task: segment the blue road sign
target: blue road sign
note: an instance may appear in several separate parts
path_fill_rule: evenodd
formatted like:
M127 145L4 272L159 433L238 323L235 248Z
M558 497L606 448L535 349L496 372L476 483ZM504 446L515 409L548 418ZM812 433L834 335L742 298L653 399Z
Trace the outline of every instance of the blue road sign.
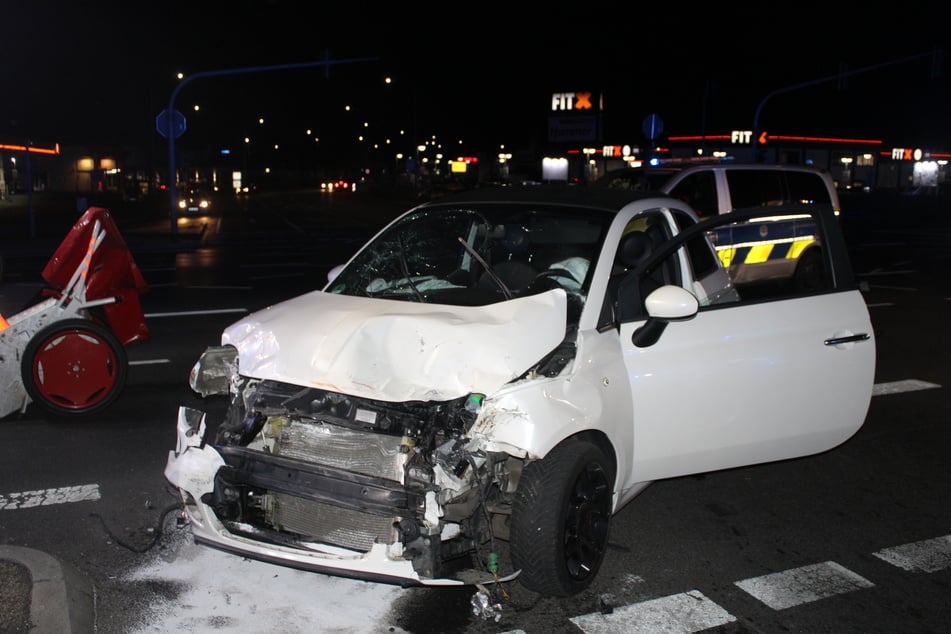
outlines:
M186 129L186 121L185 117L180 111L165 109L156 116L156 129L160 135L166 138L170 138L170 134L174 138L178 138L183 134Z

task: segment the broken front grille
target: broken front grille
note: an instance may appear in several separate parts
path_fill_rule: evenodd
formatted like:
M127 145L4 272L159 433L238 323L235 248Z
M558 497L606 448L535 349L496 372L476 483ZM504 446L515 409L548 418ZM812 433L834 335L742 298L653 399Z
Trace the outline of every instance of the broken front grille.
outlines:
M226 463L217 473L214 492L209 501L222 521L242 521L351 549L366 551L376 542L391 543L395 538L394 525L402 519L415 517L425 509L424 493L411 492L393 480L313 463L285 455L276 455L240 447L220 447L220 452Z

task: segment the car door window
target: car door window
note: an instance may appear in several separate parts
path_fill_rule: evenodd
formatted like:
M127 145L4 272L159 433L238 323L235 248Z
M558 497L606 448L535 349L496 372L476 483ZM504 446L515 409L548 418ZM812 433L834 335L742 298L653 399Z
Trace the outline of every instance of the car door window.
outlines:
M612 312L619 318L618 303L622 294L631 298L623 302L626 312L623 318L632 318L638 315L643 315L643 301L650 292L666 284L680 284L683 278L679 263L673 253L656 262L647 270L639 268L670 239L671 233L664 216L660 212L645 214L637 217L628 224L618 244L607 296L613 307Z
M831 205L830 191L822 177L815 173L796 171L789 171L786 175L790 201L788 202L806 204L822 204Z
M830 222L836 223L831 205L797 205L763 209L750 209L710 218L695 225L684 224L678 236L665 240L662 247L654 246L650 257L638 263L636 279L617 280L617 317L621 322L646 318L644 300L651 291L663 284L681 285L696 295L701 309L722 307L731 304L770 301L833 291L839 283L852 278L847 256L834 265L824 247ZM682 249L690 272L682 272L678 253Z
M781 205L788 201L785 189L784 178L784 172L778 170L756 169L727 169L726 175L732 209L742 209L752 207L761 207Z
M831 290L831 276L823 247L821 224L809 207L800 205L765 209L760 213L711 227L709 235L721 264L727 269L741 297L745 300L779 298ZM832 210L827 204L824 208Z
M705 170L689 174L671 188L669 194L673 197L689 204L701 218L719 212L715 175L713 171Z

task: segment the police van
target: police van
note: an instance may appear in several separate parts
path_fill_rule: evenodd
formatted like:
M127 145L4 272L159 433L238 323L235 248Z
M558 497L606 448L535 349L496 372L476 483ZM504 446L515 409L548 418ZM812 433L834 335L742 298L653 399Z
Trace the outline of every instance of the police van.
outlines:
M763 215L741 225L733 225L718 230L711 235L719 257L738 287L783 283L792 284L796 290L821 290L824 286L824 266L821 246L815 236L815 225L810 215L801 213L803 204L830 206L836 216L840 214L840 202L832 179L828 172L810 166L786 164L747 164L727 162L688 163L672 161L638 167L626 167L611 171L595 183L599 186L661 192L687 202L702 218L739 209L762 208Z

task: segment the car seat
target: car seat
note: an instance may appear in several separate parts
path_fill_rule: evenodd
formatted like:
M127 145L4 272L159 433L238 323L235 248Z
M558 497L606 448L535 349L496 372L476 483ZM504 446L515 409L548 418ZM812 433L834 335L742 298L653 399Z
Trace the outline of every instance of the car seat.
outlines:
M529 249L528 230L520 225L510 225L505 227L503 236L494 251L490 265L493 271L510 291L516 292L525 288L537 277L538 271L529 261ZM489 273L484 271L478 281L478 286L483 289L494 290L500 290L498 286Z

